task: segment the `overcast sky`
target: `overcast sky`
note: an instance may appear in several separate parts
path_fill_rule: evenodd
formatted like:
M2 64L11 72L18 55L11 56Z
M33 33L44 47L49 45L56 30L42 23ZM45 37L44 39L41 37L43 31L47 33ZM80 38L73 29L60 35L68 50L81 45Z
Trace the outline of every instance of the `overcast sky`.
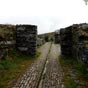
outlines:
M75 23L83 23L88 22L88 5L85 5L85 4L84 0L0 0L0 23L17 24L30 24L37 25L38 27L38 32L39 34L43 33L50 32L57 30L57 29L65 27L71 25Z

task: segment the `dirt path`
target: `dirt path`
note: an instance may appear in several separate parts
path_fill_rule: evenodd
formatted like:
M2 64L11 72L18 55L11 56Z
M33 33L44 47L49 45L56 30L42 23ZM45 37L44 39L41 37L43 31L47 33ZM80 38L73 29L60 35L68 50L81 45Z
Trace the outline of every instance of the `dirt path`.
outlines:
M22 77L21 77L13 88L64 88L62 81L63 76L60 64L59 65L59 61L58 57L60 53L60 49L59 45L52 44L51 48L50 45L51 45L50 43L46 43L45 45L41 47L39 51L43 52L42 53L38 60L34 62L31 66L31 68L30 66Z

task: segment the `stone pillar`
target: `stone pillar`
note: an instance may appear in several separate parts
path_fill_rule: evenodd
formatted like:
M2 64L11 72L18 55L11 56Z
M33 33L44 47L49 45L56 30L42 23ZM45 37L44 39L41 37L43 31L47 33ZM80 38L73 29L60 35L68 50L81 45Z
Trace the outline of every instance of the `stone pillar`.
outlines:
M61 54L65 56L72 56L72 34L71 29L72 27L71 26L60 30L60 38L61 50Z
M55 35L55 42L56 44L60 43L60 30L56 30L55 33L54 37Z
M23 52L23 54L31 55L35 55L36 53L36 47L37 43L36 45L37 37L37 26L33 25L16 25L16 49L20 51L21 52Z

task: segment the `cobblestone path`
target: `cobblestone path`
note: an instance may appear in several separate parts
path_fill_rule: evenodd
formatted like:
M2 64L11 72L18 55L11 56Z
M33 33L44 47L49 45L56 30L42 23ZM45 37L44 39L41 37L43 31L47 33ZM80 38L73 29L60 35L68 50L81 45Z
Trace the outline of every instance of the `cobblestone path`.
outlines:
M49 53L50 46L51 44L50 43L46 43L46 44L42 46L39 50L40 52L41 50L41 56L37 59L38 60L34 62L27 70L18 80L16 84L13 88L37 88L40 78L42 71L44 67L44 65L46 61L47 54Z
M38 60L34 62L27 70L18 80L16 84L13 88L64 88L62 81L63 76L62 71L60 66L58 57L60 52L59 51L59 45L52 44L52 47L51 44L50 43L46 43L45 45L41 47L39 51L43 52L41 54L41 56L37 59ZM49 47L51 46L51 48Z
M39 88L64 88L63 82L62 81L63 77L63 73L61 69L61 67L59 63L59 59L58 58L60 53L60 49L59 45L52 44L52 46L50 52L50 53L46 62L45 69L44 69L41 81L39 85Z

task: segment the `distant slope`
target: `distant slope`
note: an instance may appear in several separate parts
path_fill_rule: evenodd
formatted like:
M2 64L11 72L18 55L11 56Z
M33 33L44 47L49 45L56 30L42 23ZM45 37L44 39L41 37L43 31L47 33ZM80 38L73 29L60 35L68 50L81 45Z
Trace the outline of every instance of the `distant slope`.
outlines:
M55 32L48 32L50 33L39 34L38 37L42 38L46 38L44 37L47 36L50 38L48 39L54 38L54 36Z
M46 36L44 35L50 36L54 35L55 32L51 32L47 33L37 35L39 36Z

